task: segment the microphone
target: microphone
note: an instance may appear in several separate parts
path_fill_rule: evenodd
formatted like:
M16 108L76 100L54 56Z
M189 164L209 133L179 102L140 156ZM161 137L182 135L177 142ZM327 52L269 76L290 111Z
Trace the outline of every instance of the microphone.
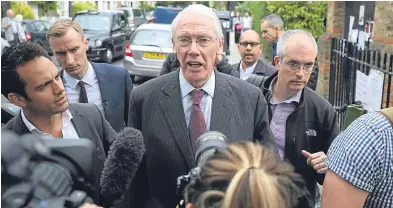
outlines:
M135 176L139 166L142 161L143 156L145 151L145 147L142 134L139 130L129 127L125 127L122 131L117 134L117 137L111 146L108 155L108 157L105 162L100 181L100 183L102 190L101 192L105 199L105 201L112 203L115 200L119 199L123 193L127 190L128 186L131 182Z

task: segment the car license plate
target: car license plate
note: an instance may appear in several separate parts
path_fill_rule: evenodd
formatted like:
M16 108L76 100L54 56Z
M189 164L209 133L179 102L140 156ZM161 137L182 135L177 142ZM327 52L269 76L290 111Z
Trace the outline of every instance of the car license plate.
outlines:
M149 52L144 52L143 54L144 58L153 59L163 59L161 60L165 59L165 54L161 53Z

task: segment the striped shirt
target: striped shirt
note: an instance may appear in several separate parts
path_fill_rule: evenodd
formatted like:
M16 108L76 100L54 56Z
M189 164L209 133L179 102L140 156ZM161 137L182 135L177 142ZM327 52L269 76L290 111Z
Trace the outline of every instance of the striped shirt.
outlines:
M393 208L393 130L388 120L381 114L374 112L362 116L356 120L343 132L334 140L328 152L326 166L342 178L357 187L369 193L364 205L365 208Z
M296 109L297 104L300 102L301 96L302 91L298 91L295 95L282 102L277 101L272 95L269 102L271 111L272 112L272 116L270 124L270 128L275 139L276 143L280 156L282 160L284 159L286 134L286 125L287 119ZM273 94L273 86L276 82L277 78L274 78L271 83L269 87L269 91Z
M86 93L87 91L88 102L96 105L99 109L103 115L105 115L104 108L102 101L101 93L98 80L96 76L95 71L93 67L89 61L88 66L88 70L84 77L80 80L85 83ZM78 103L79 101L80 91L80 87L78 84L79 80L72 77L66 73L64 73L64 85L68 100L71 103Z

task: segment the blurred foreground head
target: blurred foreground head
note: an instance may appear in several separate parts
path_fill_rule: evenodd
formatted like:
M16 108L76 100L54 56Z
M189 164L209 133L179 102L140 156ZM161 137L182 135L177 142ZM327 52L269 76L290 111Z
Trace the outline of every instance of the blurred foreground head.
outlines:
M187 187L185 191L185 199L187 203L193 203L188 208L194 207L201 208L209 207L224 208L238 208L242 207L247 208L255 207L262 208L289 208L294 207L298 204L300 200L306 200L309 195L302 177L296 173L291 165L278 159L276 155L271 150L260 145L250 142L242 142L229 145L227 149L217 150L216 154L209 159L201 170L200 176Z

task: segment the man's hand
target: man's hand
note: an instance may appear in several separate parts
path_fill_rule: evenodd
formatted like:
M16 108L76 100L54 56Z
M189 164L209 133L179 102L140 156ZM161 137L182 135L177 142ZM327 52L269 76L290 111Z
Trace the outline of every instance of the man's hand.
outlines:
M103 208L98 206L97 205L85 203L86 204L84 204L80 207L78 208Z
M307 164L313 167L314 170L321 174L326 173L326 171L329 169L325 167L325 163L326 157L325 153L321 151L321 152L314 153L312 154L304 150L302 150L302 152L303 156L307 158Z

